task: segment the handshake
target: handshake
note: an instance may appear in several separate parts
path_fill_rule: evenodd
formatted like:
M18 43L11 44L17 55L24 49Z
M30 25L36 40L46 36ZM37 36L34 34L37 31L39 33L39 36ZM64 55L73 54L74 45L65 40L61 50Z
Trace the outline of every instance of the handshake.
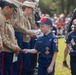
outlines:
M25 54L30 53L34 54L39 52L35 49L23 49L22 51L22 49L18 52L21 52Z
M20 52L21 52L25 54L28 52L28 49L23 49L23 51L20 47L16 47L16 50L15 48L14 52L17 57Z
M25 49L21 50L22 53L27 54L28 53L28 49Z

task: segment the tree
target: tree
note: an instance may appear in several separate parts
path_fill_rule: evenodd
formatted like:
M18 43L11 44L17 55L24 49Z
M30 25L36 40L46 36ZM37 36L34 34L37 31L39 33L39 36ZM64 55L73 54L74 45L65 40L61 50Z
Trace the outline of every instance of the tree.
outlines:
M51 0L46 0L48 1L44 0L40 0L40 1L39 5L43 13L46 13L52 16L53 16L53 11L57 10L56 9L56 6L54 2Z
M56 13L61 14L59 13L64 13L66 15L71 14L74 9L75 9L76 5L76 0L72 1L74 0L40 0L40 5L39 5L43 13L47 13L51 15L52 17L52 14Z

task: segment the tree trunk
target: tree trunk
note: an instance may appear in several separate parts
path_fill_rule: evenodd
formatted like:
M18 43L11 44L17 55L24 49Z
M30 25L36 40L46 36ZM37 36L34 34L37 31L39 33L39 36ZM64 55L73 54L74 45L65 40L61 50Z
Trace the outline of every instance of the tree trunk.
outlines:
M66 15L70 14L70 10L71 4L70 0L68 1L67 2L67 6L66 11Z
M61 13L64 13L64 0L61 0L61 11L62 9Z

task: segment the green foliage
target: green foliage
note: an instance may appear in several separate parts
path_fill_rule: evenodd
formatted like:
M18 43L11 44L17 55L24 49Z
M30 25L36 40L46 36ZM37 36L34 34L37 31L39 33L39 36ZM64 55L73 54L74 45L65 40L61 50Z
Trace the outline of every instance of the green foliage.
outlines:
M58 46L59 50L57 58L56 65L55 75L71 75L70 69L63 67L62 62L63 64L63 59L65 46L65 44L64 40L65 42L64 38L60 38L58 41ZM69 53L67 58L68 66L70 64Z
M39 5L42 11L42 13L46 14L45 13L52 15L50 16L52 16L54 11L56 11L56 7L55 3L52 2L52 0L46 0L48 1L44 0L40 0L40 1Z
M59 14L62 13L67 14L65 15L70 14L72 14L72 11L75 9L76 5L76 0L40 0L40 1L39 5L43 13L47 13L51 15L51 16L55 13Z

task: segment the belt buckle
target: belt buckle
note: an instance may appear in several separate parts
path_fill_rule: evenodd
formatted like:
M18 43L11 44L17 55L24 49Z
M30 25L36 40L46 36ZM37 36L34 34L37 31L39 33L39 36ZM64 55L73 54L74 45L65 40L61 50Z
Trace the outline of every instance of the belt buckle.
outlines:
M49 60L49 58L46 58L46 60Z

